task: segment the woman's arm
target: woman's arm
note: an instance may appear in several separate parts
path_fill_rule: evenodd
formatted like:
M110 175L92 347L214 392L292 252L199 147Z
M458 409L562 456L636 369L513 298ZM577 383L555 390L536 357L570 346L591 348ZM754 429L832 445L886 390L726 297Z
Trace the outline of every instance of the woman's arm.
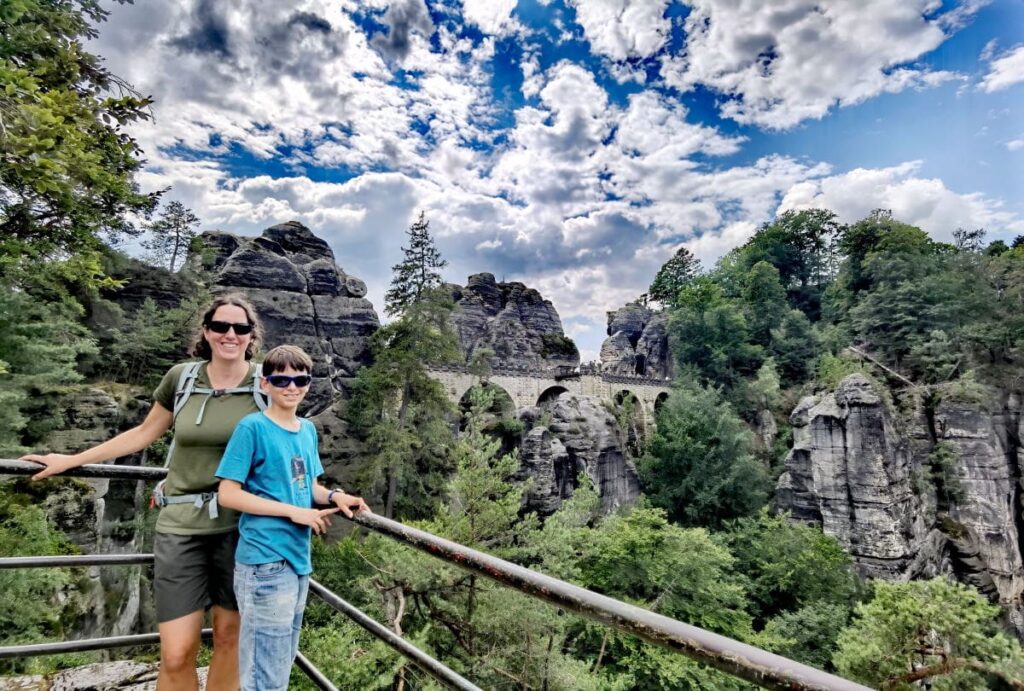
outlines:
M221 479L218 490L218 504L245 513L286 518L295 523L310 527L318 534L324 533L330 524L329 515L337 512L340 508L322 509L304 508L257 496L244 490L239 482L227 479Z
M40 480L88 463L101 462L135 453L149 446L168 430L173 422L173 414L156 401L142 423L96 446L73 455L52 453L43 455L37 454L29 454L22 456L20 460L32 461L46 466L44 470L32 476L32 480Z

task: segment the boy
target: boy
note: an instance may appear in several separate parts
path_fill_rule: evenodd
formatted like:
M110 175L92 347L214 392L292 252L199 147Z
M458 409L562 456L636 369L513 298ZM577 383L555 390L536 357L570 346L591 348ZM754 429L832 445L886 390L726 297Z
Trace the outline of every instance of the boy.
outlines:
M239 541L235 556L234 588L241 616L239 647L240 680L243 691L286 691L296 652L311 569L310 552L311 532L324 533L329 523L329 515L340 510L351 519L353 511L370 511L361 498L325 488L316 479L324 472L318 455L316 427L295 414L311 383L312 359L300 348L286 345L271 349L262 365L261 389L271 398L267 410L248 415L237 424L215 474L219 479L219 503L242 512L239 524ZM333 505L327 509L312 508L317 504Z

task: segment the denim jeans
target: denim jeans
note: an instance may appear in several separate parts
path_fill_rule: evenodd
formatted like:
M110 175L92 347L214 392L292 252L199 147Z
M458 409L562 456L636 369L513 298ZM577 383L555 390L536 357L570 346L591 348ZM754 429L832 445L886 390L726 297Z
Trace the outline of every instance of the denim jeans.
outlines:
M239 644L240 683L243 691L287 691L292 664L297 653L299 636L308 589L309 576L296 574L287 562L281 561L253 565L235 563L234 586L241 617Z

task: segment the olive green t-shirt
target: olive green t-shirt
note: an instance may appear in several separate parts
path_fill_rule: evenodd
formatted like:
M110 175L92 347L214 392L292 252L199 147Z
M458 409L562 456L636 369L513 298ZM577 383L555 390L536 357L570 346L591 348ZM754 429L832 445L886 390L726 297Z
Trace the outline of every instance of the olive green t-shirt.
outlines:
M168 497L216 491L219 481L214 475L229 439L239 420L258 409L250 391L214 397L204 393L194 391L175 420L173 429L175 445L169 465L164 492ZM161 509L156 526L156 532L187 535L226 532L236 528L239 516L238 512L222 506L218 506L219 516L215 519L210 519L208 503L196 508L191 502L166 506ZM182 363L171 367L153 393L154 400L168 410L173 412L176 389L181 372L189 363ZM205 362L199 369L196 388L210 388ZM247 375L238 387L248 387L252 379ZM205 407L201 424L195 424L205 401Z

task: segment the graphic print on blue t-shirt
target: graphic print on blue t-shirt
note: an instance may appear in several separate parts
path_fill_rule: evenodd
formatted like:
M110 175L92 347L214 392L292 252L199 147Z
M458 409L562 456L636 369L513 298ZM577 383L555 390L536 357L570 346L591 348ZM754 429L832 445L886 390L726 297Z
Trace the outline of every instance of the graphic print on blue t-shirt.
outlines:
M260 497L304 508L313 507L313 482L323 471L317 449L317 432L311 421L301 418L298 431L292 431L279 426L262 413L255 413L242 418L232 435L216 473L217 477L239 482L245 491ZM299 576L311 573L310 548L311 528L291 522L288 518L243 513L239 522L240 537L236 553L236 562L253 565L286 560Z
M291 461L292 481L297 484L297 489L303 491L307 489L306 481L305 462L301 456L294 456Z

